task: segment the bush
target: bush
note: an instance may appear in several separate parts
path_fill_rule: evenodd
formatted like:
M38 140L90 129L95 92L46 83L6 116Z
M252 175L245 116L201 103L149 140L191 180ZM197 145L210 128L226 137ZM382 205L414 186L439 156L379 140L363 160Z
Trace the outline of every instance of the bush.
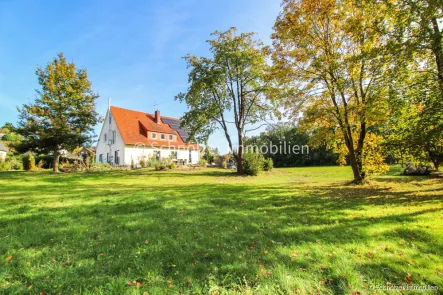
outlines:
M40 160L37 165L37 166L39 170L43 169L44 164L43 161L44 160Z
M264 165L264 158L262 154L260 153L245 153L244 156L244 171L245 175L249 175L254 176L258 175L263 169Z
M227 169L228 165L227 161L225 160L224 160L221 165L223 167L221 168Z
M432 171L432 167L429 165L420 164L416 165L410 162L408 162L407 161L406 166L403 172L403 175L416 176L429 175Z
M74 163L69 163L67 160L66 163L62 164L61 163L60 170L63 172L76 172L83 171L85 167L79 163L75 161Z
M161 164L160 162L155 159L149 159L151 160L147 161L147 167L156 167L156 166Z
M88 157L87 155L86 162L87 164L89 169L93 167L95 164L95 157L96 157L95 153L91 153Z
M9 164L10 162L11 169L16 170L23 170L23 164L21 160L15 157L10 157L12 158L8 158Z
M200 159L198 163L198 166L202 167L206 167L207 161L204 159Z
M266 171L271 171L273 168L273 162L272 158L267 158L269 159L264 159L263 166L263 170Z
M175 162L171 162L173 163L167 165L167 166L169 169L173 169L177 168L177 164Z
M146 161L144 157L142 157L141 159L140 157L139 163L141 167L141 168L145 168L146 166Z
M135 168L135 164L133 159L131 157L131 166L130 164L131 169L134 169Z
M155 170L159 171L160 170L164 170L166 169L166 165L162 163L159 163L155 165Z
M11 170L11 167L10 162L6 161L2 161L1 163L0 161L0 171L6 171Z
M22 158L24 170L28 171L31 170L35 170L35 159L33 155L31 154L27 154Z

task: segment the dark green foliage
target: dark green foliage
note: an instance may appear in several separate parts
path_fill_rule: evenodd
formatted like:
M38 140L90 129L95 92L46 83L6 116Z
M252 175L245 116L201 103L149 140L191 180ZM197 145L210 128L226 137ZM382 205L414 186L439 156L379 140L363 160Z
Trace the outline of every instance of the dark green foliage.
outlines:
M217 129L222 131L237 162L237 174L243 174L242 170L244 135L252 125L269 115L270 109L265 94L268 88L268 82L266 76L266 72L269 68L267 61L269 50L263 46L261 41L254 40L254 33L237 33L234 27L225 32L214 31L215 39L209 40L211 57L200 57L189 55L185 57L189 69L188 80L190 85L186 93L181 93L176 96L178 100L187 104L189 111L184 114L182 124L189 130L190 138L206 142L209 136ZM238 150L234 149L233 143L234 139L238 142ZM208 154L207 161L212 162L212 157ZM234 122L233 128L228 128L229 124Z
M263 171L264 163L264 158L262 154L260 153L245 153L244 158L244 173L245 175L256 176L262 171Z
M37 155L35 158L35 162L38 163L41 161L43 162L43 166L42 167L43 169L47 169L52 168L53 160L53 156L49 155Z
M331 150L327 148L325 144L322 144L316 147L312 147L309 143L311 137L300 129L291 124L280 123L273 126L266 132L262 132L260 135L247 138L245 146L250 147L254 146L259 148L266 145L268 149L262 149L266 158L271 158L275 167L287 167L310 166L316 166L337 165L338 155ZM276 153L272 153L269 147L271 143L279 148ZM294 153L292 149L295 145L300 147L298 154ZM285 151L285 147L284 142L286 142L286 153ZM280 153L280 145L282 151Z
M430 165L416 164L409 162L407 162L403 171L403 175L415 176L419 176L428 175L432 172L432 168Z
M17 130L25 139L16 149L25 152L31 150L53 154L54 162L53 169L58 172L58 160L61 149L72 150L91 141L93 128L100 121L95 109L95 102L99 96L93 92L86 70L76 68L75 64L67 62L63 54L58 54L58 56L44 68L38 67L36 73L41 89L36 90L37 94L35 101L23 105L20 110L20 119Z
M274 167L272 158L268 158L264 160L263 165L263 170L266 171L272 171L273 167Z

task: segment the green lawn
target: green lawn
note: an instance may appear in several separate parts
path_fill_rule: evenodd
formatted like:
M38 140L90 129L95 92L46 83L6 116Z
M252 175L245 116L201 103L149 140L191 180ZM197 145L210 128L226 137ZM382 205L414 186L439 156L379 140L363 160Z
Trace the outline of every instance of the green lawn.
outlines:
M348 167L281 168L255 177L237 177L232 172L216 169L159 172L148 170L53 175L49 172L0 172L0 293L9 294L85 294L293 294L398 294L402 292L375 290L376 285L435 285L443 292L443 180L397 176L397 172L371 179L364 185L347 184L353 175ZM435 294L430 291L415 294Z

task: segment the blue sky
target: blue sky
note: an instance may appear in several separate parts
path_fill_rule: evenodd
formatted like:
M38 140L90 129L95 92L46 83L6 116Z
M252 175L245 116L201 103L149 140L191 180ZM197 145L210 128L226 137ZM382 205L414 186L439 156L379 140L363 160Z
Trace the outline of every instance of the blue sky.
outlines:
M101 114L105 114L107 106L107 97L111 96L113 105L152 113L155 108L151 105L156 102L163 115L181 117L186 110L186 105L174 101L174 95L187 90L187 69L182 57L188 53L195 55L208 55L208 46L205 41L210 38L210 33L216 30L225 30L234 25L239 31L256 32L258 37L268 45L272 27L280 9L280 0L248 0L194 1L190 0L164 1L26 1L0 0L0 126L7 122L15 123L19 117L16 107L34 99L38 85L35 73L37 65L45 66L59 52L63 52L68 59L75 62L78 67L86 68L94 90L100 94L96 110ZM228 150L225 138L221 133L215 133L209 140L210 146L218 146L224 153Z

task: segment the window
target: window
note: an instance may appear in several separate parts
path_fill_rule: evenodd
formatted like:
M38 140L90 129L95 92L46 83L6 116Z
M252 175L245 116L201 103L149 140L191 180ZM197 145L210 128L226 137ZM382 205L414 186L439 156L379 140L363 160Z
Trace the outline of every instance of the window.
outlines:
M105 132L104 137L104 141L106 144L107 140L107 135Z
M156 137L156 133L151 133L151 137L155 139Z
M171 151L171 158L173 159L177 159L177 151Z
M112 120L112 118L110 114L109 116L109 124L111 124Z
M116 135L116 131L114 131L116 130L112 131L112 143L114 144L115 143Z
M109 153L107 153L106 160L106 161L108 164L110 159L109 158Z
M161 134L161 139L164 140L165 138L165 134Z
M173 140L173 135L169 135L169 140Z
M99 157L99 162L102 163L103 163L103 154L100 154Z
M118 149L116 152L115 150L115 161L114 161L116 165L120 165L120 157Z

